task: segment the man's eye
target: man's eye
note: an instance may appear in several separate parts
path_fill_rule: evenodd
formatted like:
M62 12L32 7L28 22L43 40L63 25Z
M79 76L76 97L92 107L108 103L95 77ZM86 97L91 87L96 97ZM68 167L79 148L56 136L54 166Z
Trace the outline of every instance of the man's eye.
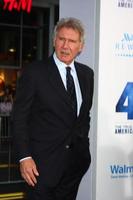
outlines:
M61 41L65 41L65 39L63 38L59 38Z
M76 43L76 41L74 40L68 40L72 43Z

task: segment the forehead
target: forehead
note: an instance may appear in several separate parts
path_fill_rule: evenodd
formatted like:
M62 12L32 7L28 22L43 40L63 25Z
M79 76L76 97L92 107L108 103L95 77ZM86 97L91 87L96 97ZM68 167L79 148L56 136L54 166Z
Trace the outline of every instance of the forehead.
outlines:
M62 36L63 38L63 36L68 37L74 37L77 38L75 39L80 38L80 34L78 30L76 29L75 29L68 27L63 27L59 29L57 33L58 36Z

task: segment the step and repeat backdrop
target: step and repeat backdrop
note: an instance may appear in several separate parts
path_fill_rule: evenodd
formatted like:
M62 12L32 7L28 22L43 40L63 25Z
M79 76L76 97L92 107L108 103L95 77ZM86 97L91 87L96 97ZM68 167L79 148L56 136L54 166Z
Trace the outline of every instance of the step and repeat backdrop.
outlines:
M96 200L133 200L133 0L101 0L100 7L99 51L98 94L98 104L97 149L97 158L96 181Z

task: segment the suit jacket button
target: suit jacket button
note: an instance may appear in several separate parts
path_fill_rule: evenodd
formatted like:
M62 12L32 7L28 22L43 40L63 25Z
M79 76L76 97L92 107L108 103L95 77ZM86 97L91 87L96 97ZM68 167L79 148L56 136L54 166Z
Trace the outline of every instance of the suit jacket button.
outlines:
M71 147L68 145L66 145L65 148L68 149Z

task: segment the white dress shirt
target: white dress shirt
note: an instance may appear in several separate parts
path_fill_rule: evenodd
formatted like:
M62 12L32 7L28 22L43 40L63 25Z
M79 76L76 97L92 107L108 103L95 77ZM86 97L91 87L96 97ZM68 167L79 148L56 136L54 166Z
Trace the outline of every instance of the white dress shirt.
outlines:
M77 104L77 116L79 115L80 109L82 102L82 97L79 83L76 71L74 64L74 61L70 64L69 65L70 68L71 66L71 75L73 76L75 87L76 92ZM53 57L59 71L61 78L66 89L67 89L66 82L66 68L68 65L67 65L59 60L56 55L55 52L53 56Z

